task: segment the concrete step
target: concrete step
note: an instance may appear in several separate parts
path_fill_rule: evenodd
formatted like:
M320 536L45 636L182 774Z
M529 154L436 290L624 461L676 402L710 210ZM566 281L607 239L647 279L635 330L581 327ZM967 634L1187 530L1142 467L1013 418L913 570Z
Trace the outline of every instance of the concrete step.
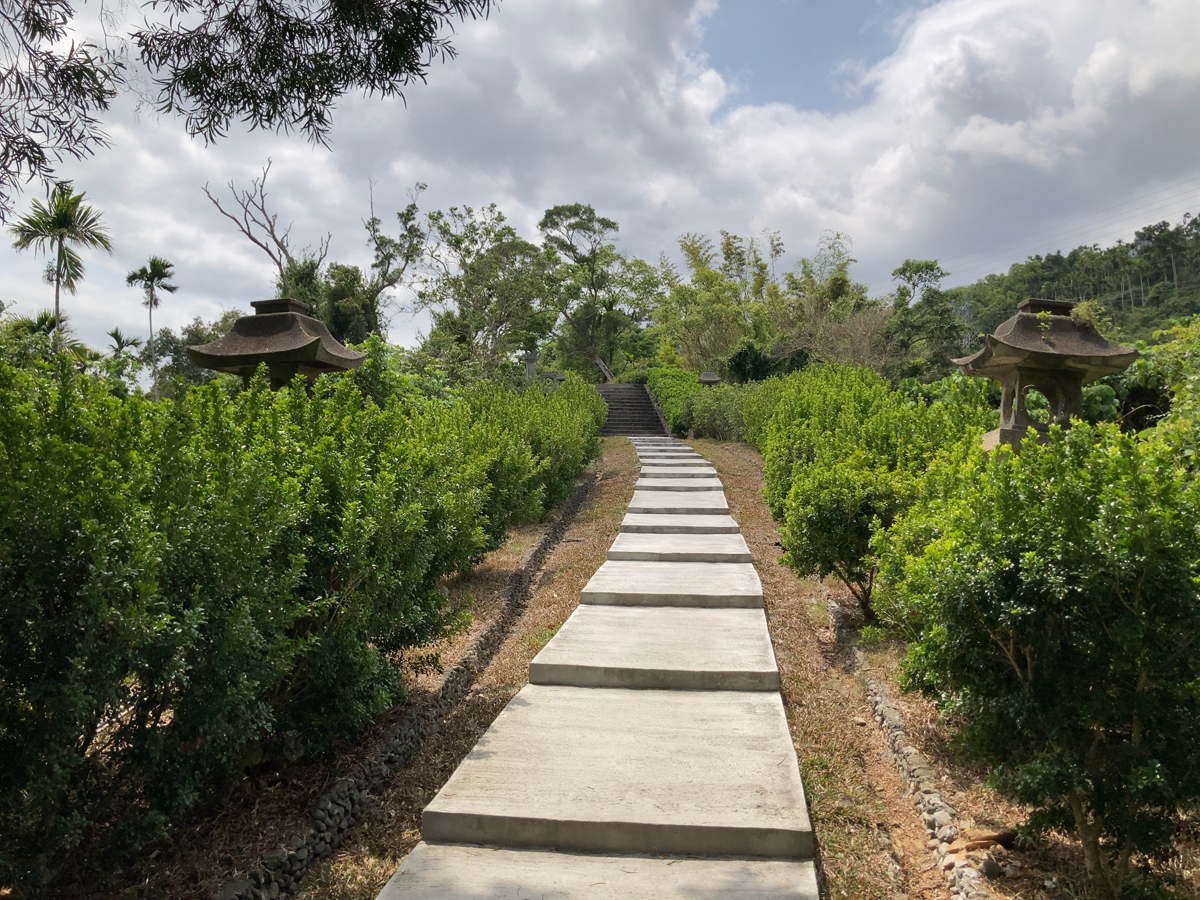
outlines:
M694 451L686 449L655 449L645 448L638 451L639 457L646 458L652 457L657 459L674 458L704 458Z
M663 459L638 457L643 470L648 467L665 468L675 468L686 467L690 468L701 467L708 469L713 469L712 464L707 460L701 457L688 457Z
M694 493L667 491L643 491L635 490L627 510L634 513L687 514L703 514L726 515L730 511L723 491L709 491Z
M506 900L510 898L543 898L557 900L819 900L814 863L810 861L663 858L623 855L563 854L534 850L517 850L454 844L429 844L421 842L405 858L401 866L378 896L380 900Z
M577 607L562 628L529 664L529 681L533 684L600 688L779 691L780 681L763 609L703 609L676 607L626 607L586 605Z
M666 534L725 534L740 533L740 528L735 520L728 516L706 515L684 515L627 513L621 524L621 533Z
M581 591L579 603L584 604L646 606L677 606L733 608L761 608L763 604L761 583L752 563L707 563L610 560L604 562Z
M766 691L676 691L603 689L527 684L506 707L423 813L422 830L426 842L494 844L512 848L546 848L587 853L638 853L807 859L813 854L813 838L796 759L780 694Z
M716 470L711 466L689 466L643 465L641 469L641 477L699 478L711 478L716 477Z
M608 560L680 562L751 563L751 554L741 534L651 534L619 533L607 553Z
M723 486L719 478L715 477L674 478L643 475L635 484L635 491L676 491L689 492L722 491Z

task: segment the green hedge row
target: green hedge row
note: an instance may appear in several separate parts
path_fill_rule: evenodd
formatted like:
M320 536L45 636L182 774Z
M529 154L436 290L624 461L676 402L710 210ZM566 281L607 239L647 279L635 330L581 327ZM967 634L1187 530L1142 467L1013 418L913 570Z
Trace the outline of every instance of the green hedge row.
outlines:
M676 368L650 368L647 374L647 384L673 432L682 435L692 432L699 437L708 437L726 440L741 440L744 432L743 408L752 396L759 393L760 383L736 384L702 385L697 382L697 374L689 370Z
M675 368L657 367L648 369L646 384L667 421L668 426L673 433L681 435L688 431L688 423L685 417L685 402L690 395L704 388L697 381L697 373L690 370Z
M1148 365L1166 374L1173 400L1171 414L1153 430L1130 436L1111 424L1077 423L1066 435L1053 428L1047 443L1025 442L1019 454L1002 450L983 456L978 437L995 423L984 382L953 378L917 389L894 390L870 371L823 366L765 383L743 406L746 434L763 451L767 501L780 523L787 559L801 574L837 575L889 632L908 641L903 681L931 697L961 725L963 736L1008 796L1032 809L1030 829L1071 829L1079 836L1096 890L1113 898L1157 890L1138 873L1139 866L1170 851L1174 830L1200 793L1200 604L1200 485L1195 476L1200 380L1200 322L1178 332L1172 345Z
M214 384L157 404L138 394L119 399L104 380L80 374L67 361L18 369L0 362L0 741L0 877L6 883L47 884L63 866L78 864L70 850L81 843L113 867L121 854L162 832L164 822L261 756L324 748L337 736L351 735L404 695L398 672L402 654L458 627L465 614L436 589L440 578L466 569L518 522L534 519L569 491L574 477L594 455L606 408L594 389L571 376L557 391L516 393L485 385L447 392L398 373L377 344L371 360L352 377L320 379L311 393L298 386L273 393L261 382L231 397Z

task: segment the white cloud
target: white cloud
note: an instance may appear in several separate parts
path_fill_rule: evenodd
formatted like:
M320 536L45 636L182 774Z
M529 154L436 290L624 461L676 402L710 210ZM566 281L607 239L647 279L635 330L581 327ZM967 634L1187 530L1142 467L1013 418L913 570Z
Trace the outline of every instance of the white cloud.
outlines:
M123 287L123 274L153 252L176 261L182 291L164 305L161 322L171 325L267 295L272 281L268 260L223 222L199 190L204 183L247 185L271 156L271 198L301 245L333 232L333 258L367 263L361 228L373 179L376 210L389 219L413 181L428 182L424 207L496 202L530 238L542 210L556 203L586 201L621 223L623 248L653 259L683 231L781 229L793 254L810 251L822 229L837 228L854 236L861 274L886 289L886 273L905 257L954 257L1030 233L1200 172L1193 150L1200 131L1193 104L1200 84L1200 5L1191 0L946 0L906 13L895 54L857 76L862 105L834 116L782 104L738 105L736 93L701 54L704 19L715 6L686 0L502 0L487 21L464 25L454 41L461 55L411 91L407 102L346 98L337 113L332 152L273 134L237 135L210 148L186 138L176 120L136 120L127 106L115 112L111 128L116 147L70 172L105 214L117 240L114 259L91 258L88 280L67 306L85 338L96 342L113 323L136 332L144 319L135 292ZM11 253L0 256L8 294L30 310L47 302L38 261ZM399 317L392 336L408 341L417 325Z

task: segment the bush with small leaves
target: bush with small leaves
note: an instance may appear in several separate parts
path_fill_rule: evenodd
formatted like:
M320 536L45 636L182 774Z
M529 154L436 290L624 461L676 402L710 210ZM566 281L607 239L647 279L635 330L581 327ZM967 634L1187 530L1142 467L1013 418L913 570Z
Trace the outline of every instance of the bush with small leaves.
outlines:
M994 766L996 782L1010 797L1032 808L1030 827L1073 829L1082 842L1089 874L1109 897L1121 897L1136 856L1168 853L1175 817L1200 800L1200 595L1200 485L1188 474L1175 447L1157 437L1123 436L1115 426L1078 425L1064 435L1055 428L1044 446L1026 440L1019 455L1003 449L986 458L974 447L932 471L926 499L908 510L881 548L889 621L902 623L911 640L903 674L907 682L957 714L969 747Z

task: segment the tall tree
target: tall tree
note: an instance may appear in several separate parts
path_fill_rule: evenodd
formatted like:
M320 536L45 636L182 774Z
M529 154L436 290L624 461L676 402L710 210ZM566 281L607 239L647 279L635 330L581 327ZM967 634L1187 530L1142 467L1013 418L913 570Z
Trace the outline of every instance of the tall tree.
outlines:
M567 262L560 275L559 314L575 335L580 350L597 365L606 382L615 379L612 370L602 354L600 342L610 320L616 315L621 301L618 280L623 259L609 239L620 230L616 221L597 215L592 205L575 203L555 206L547 210L538 224L545 246L559 254Z
M169 282L173 275L173 264L162 258L155 256L150 256L147 265L128 273L126 283L130 286L142 286L145 298L142 304L148 308L150 333L148 347L153 347L154 338L153 319L153 310L160 305L159 291L174 293L179 287ZM158 375L157 356L151 351L151 363L153 372L155 398L158 398Z
M52 257L46 268L45 277L55 288L54 322L62 322L60 295L63 288L74 295L85 272L84 265L74 246L112 251L111 240L105 227L101 224L99 211L84 203L84 192L75 193L69 181L54 185L45 204L35 199L30 212L9 227L15 237L14 247L19 250L32 249Z
M324 143L331 127L331 111L340 95L361 91L371 96L401 96L408 85L424 81L433 62L453 58L456 52L447 37L456 22L487 15L493 0L374 0L368 3L347 3L340 0L262 0L249 4L236 0L165 0L152 6L166 13L129 29L128 37L159 88L157 107L162 112L183 115L187 133L212 141L225 134L236 120L253 129L300 130L312 140ZM10 210L13 193L29 179L52 181L55 163L67 156L84 156L108 141L97 119L127 82L121 52L91 41L69 43L76 15L73 0L24 0L0 3L0 43L5 75L0 81L0 222Z
M486 375L497 374L519 349L533 349L553 324L553 313L546 315L550 300L549 274L553 266L552 255L520 237L494 204L477 211L467 206L429 214L430 245L425 264L426 276L417 296L416 308L432 310L434 327L425 345L442 355L450 351L479 366Z

